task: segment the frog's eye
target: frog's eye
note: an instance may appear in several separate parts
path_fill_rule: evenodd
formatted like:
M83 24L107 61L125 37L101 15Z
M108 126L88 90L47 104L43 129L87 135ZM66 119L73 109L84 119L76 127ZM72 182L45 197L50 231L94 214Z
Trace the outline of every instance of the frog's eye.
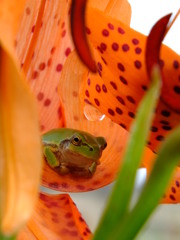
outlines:
M81 139L79 136L74 136L72 140L72 144L76 146L79 146L80 145L82 140Z

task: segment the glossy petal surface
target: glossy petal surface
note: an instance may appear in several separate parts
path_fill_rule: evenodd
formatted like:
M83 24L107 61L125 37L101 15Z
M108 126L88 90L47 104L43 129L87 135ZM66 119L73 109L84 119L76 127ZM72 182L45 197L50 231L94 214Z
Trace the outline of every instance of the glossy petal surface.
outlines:
M68 240L76 239L81 240L85 240L90 238L91 232L85 222L75 205L71 198L67 194L55 195L48 195L41 193L40 198L37 205L34 213L28 224L28 230L27 228L19 234L18 240L23 240L24 233L27 238L27 232L31 233L33 234L28 240L38 239L43 240L48 239L55 240L59 239ZM33 235L36 237L33 239Z

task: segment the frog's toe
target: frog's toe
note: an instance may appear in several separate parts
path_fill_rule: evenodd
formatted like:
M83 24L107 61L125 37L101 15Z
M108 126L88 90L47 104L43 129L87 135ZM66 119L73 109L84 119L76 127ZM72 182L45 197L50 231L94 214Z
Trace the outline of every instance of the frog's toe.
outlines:
M94 161L90 167L89 166L89 171L92 176L94 173L95 173L97 165Z
M63 165L61 165L58 170L58 171L61 175L65 175L69 173L69 168Z

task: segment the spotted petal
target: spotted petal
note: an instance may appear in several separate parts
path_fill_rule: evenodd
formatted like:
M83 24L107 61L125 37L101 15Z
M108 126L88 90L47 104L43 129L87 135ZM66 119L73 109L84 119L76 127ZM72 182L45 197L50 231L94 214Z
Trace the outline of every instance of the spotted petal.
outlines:
M27 239L27 235L29 237L28 240L41 239L49 239L54 240L59 239L68 240L77 239L81 239L85 240L90 238L91 232L69 195L65 194L57 195L49 195L41 193L40 198L35 209L34 213L32 217L28 223L26 228L19 234L18 239L19 240Z
M136 114L136 109L149 84L149 79L147 75L145 63L145 57L146 37L116 19L102 13L96 9L88 8L87 16L88 27L90 30L89 39L94 49L94 53L98 68L99 75L94 75L90 73L86 76L84 76L84 83L82 93L82 98L89 102L107 116L124 128L128 130L131 123ZM152 126L150 139L148 143L150 148L155 152L158 148L159 144L170 130L179 124L180 118L180 114L168 107L165 102L160 100L156 112L156 117ZM167 93L167 96L178 98L179 94L177 90L179 85L179 67L180 57L169 48L163 45L161 51L161 64L163 69L164 83L168 84L168 89L173 95ZM180 105L178 99L176 106ZM96 21L95 26L92 22Z
M63 120L60 102L57 90L58 80L63 67L64 62L66 58L72 50L72 44L69 32L69 22L68 16L70 5L70 1L44 1L27 1L19 30L16 39L16 49L21 66L25 73L29 83L37 99L39 108L40 116L41 129L43 132L56 127L61 127L63 124Z

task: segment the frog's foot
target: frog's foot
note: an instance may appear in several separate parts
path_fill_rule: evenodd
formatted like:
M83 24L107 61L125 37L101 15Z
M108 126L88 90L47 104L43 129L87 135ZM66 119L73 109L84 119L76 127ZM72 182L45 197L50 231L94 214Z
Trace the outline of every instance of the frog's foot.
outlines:
M91 176L95 173L97 165L97 163L93 162L89 168L88 169Z
M65 175L69 173L70 171L68 167L62 164L57 168L57 172L61 175Z

